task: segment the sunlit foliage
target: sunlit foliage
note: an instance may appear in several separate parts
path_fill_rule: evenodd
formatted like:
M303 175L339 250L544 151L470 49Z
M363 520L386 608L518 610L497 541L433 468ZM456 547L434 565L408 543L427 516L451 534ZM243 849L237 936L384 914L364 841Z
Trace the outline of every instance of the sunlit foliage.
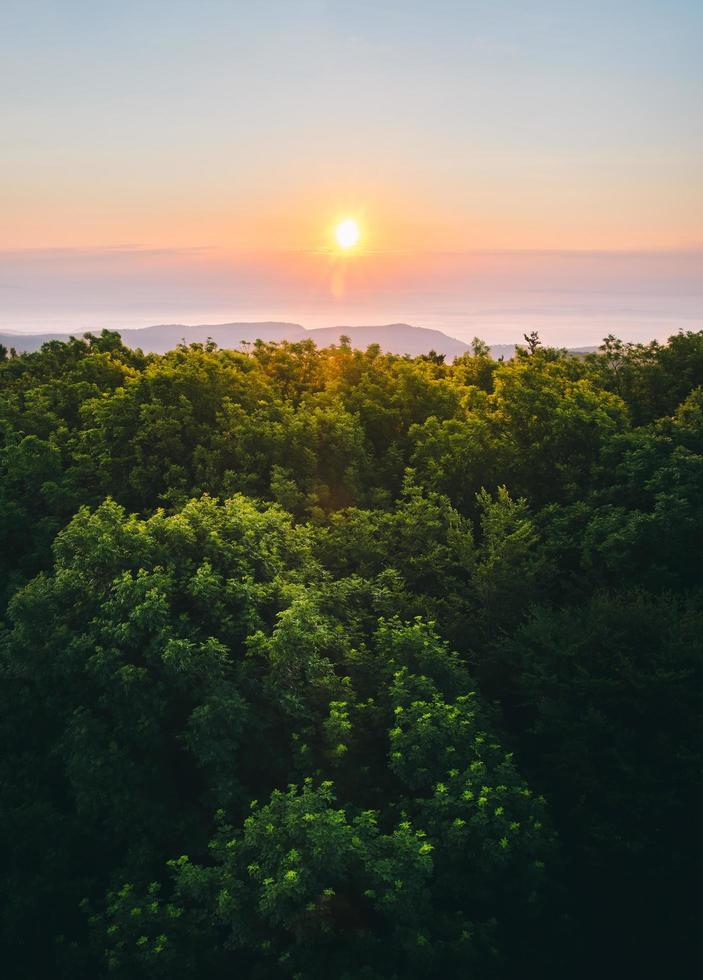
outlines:
M341 344L319 351L312 343L254 344L235 352L197 343L158 357L127 349L112 332L0 359L0 893L2 974L13 978L365 978L639 976L650 969L683 977L698 957L696 906L703 863L697 820L703 792L703 333L680 334L665 344L627 345L608 337L598 354L580 358L541 345L534 334L512 362L493 362L482 342L452 364L432 353L414 360Z

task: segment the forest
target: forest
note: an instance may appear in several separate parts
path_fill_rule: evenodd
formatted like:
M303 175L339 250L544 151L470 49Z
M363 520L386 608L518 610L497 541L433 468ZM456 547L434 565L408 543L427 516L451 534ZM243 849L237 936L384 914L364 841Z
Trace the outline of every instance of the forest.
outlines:
M451 364L434 352L414 358L353 349L348 338L321 350L310 340L220 349L210 341L148 356L105 331L22 355L0 350L0 965L7 980L135 980L493 978L689 976L700 961L701 803L703 792L703 332L678 333L665 343L629 344L609 336L595 354L574 356L528 337L512 361L494 361L481 340Z

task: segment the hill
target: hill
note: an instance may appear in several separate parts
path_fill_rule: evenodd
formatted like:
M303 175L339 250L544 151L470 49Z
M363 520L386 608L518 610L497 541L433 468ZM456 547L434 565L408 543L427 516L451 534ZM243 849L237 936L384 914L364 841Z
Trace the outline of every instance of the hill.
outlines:
M252 342L257 339L272 341L288 340L293 341L304 339L307 333L302 326L293 323L271 322L254 322L192 325L174 324L163 324L140 328L127 328L118 330L124 343L134 349L139 348L148 353L164 353L182 343L203 342L210 338L223 348L239 346L243 342ZM13 347L19 352L38 350L44 343L55 340L65 341L70 335L79 335L83 331L76 331L72 334L66 333L22 334L18 333L0 334L0 343L9 349Z
M403 323L372 326L342 326L314 329L305 332L321 347L338 342L340 335L347 335L355 348L366 349L370 344L377 343L386 352L416 356L427 353L432 350L445 355L450 360L471 349L469 345L438 330L418 327Z
M174 324L163 324L140 328L126 328L119 331L125 344L134 349L138 348L148 353L162 354L182 343L204 342L211 338L220 348L233 348L259 339L267 342L282 341L296 342L312 338L319 348L337 344L341 336L349 336L353 347L364 350L371 344L378 344L384 352L413 356L425 354L432 350L445 355L448 361L470 350L470 345L439 330L413 326L405 323L351 326L344 325L324 328L308 329L297 323L281 321L265 321L194 325ZM36 351L46 342L67 339L70 334L57 332L38 334L8 333L0 334L0 345L22 352ZM495 359L510 360L515 354L516 344L498 344L490 346L491 356ZM594 351L597 347L579 347L570 352L579 357Z
M240 346L241 342L252 342L256 340L295 342L310 338L320 347L336 343L342 335L349 336L354 347L363 349L377 342L385 352L415 356L433 350L446 355L449 360L470 349L468 345L437 330L422 328L400 323L374 326L342 326L308 330L296 323L268 321L196 325L166 324L134 329L126 328L119 331L126 345L151 353L163 353L182 343L203 342L210 338L223 348ZM69 334L54 333L38 334L0 333L0 344L21 352L38 350L43 343L53 340L66 340Z

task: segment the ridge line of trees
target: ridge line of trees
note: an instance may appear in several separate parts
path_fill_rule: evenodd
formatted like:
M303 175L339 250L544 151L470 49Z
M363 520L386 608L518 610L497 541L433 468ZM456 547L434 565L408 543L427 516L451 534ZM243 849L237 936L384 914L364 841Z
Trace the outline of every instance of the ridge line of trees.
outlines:
M680 333L664 344L627 344L608 336L597 353L575 357L528 336L512 361L494 361L482 340L451 364L435 352L413 358L303 341L220 350L211 341L147 356L105 331L22 355L0 350L0 961L8 978L319 978L358 980L447 977L687 975L700 956L696 911L703 856L697 827L703 777L703 332Z

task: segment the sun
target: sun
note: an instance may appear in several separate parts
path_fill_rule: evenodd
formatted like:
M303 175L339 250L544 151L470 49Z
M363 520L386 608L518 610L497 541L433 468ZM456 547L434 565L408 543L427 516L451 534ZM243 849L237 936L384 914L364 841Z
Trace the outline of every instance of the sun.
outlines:
M338 245L343 249L347 249L351 248L358 243L360 236L359 228L355 220L348 218L339 223L335 229L335 235Z

